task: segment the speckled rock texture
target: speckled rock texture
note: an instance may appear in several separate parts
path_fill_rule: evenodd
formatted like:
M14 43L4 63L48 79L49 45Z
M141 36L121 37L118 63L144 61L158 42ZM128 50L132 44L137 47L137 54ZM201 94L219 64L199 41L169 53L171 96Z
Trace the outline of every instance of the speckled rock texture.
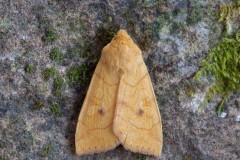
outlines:
M124 0L120 1L116 0L0 0L0 7L0 154L0 160L56 160L109 159L120 160L127 159L131 160L138 159L158 159L153 157L127 151L121 146L111 151L99 154L80 156L75 155L74 137L77 120L92 74L102 49L111 39L119 28L126 29L131 36L141 49L150 74L159 105L163 123L163 148L161 160L235 160L240 159L240 105L239 92L231 95L223 113L219 118L216 114L215 109L218 99L208 104L204 110L197 112L198 105L202 102L211 78L203 78L201 82L193 80L193 76L198 70L198 63L206 57L207 51L220 41L224 25L218 21L219 7L222 3L227 3L232 1L214 0Z

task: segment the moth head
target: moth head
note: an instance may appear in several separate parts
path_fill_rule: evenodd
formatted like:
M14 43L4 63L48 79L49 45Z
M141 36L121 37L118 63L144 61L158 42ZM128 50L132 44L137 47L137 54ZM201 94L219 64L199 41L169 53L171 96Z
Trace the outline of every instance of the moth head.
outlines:
M133 41L126 31L122 29L120 29L117 33L116 35L113 39L113 41L122 42L133 43Z
M119 69L120 70L123 72L131 72L132 68L134 68L133 65L137 64L142 62L141 51L128 34L125 30L120 29L110 43L108 44L103 48L101 58L104 63L110 66L106 67L111 69L114 68L116 68L118 73Z

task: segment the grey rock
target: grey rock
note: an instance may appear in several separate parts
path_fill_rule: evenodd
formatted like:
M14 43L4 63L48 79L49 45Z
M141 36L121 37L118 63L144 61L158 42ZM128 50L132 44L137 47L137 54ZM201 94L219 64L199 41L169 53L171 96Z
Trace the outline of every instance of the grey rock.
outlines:
M129 0L118 1L114 0L47 0L30 0L20 1L14 0L0 2L0 128L0 159L14 160L19 159L39 160L44 159L69 160L84 159L88 160L101 159L113 159L117 160L126 159L158 159L153 157L127 151L121 146L109 152L91 155L81 156L75 156L74 136L77 120L90 80L102 48L108 43L119 28L127 30L130 35L143 51L143 55L149 71L157 98L163 122L163 150L161 160L235 160L240 159L240 107L239 93L232 94L224 110L225 116L218 117L215 112L215 107L220 97L209 104L204 110L197 112L198 105L203 101L207 86L211 82L211 78L206 78L199 82L193 81L193 75L198 71L198 64L205 56L207 51L220 41L223 28L216 18L216 14L219 10L219 5L230 1L215 0L203 1L172 0L168 1L144 0L145 1ZM68 77L68 70L73 66L82 66L87 65L87 72L81 75L84 80L74 85L70 85ZM50 77L49 80L44 79L43 74L45 70L53 66L57 72L63 79L64 87L58 90L54 90L54 77ZM58 48L63 56L63 60L58 62L50 59L49 54L53 48ZM56 115L51 108L53 103L57 103L60 114ZM33 64L35 68L31 73L24 68L29 64ZM49 153L44 153L44 148L50 148Z

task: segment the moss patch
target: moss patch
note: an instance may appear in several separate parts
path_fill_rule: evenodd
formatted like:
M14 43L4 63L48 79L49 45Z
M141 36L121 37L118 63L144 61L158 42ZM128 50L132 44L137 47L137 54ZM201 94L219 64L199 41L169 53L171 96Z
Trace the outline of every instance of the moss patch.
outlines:
M48 146L44 148L42 152L41 152L38 154L42 157L46 157L48 154L52 152L52 148L49 146Z
M44 103L42 101L38 100L37 100L32 107L32 110L38 110L42 108L43 106L44 108Z
M64 81L59 75L55 77L54 80L54 90L56 91L61 90L64 86Z
M193 84L187 81L186 81L183 83L184 87L185 94L189 97L193 97L196 92L196 84Z
M63 58L62 52L61 54L58 48L55 48L53 49L52 50L49 55L49 56L51 59L52 60L58 62L60 62Z
M53 66L52 68L46 69L42 74L45 80L47 80L51 77L55 77L57 74L57 72L55 68Z
M24 69L26 73L33 73L35 70L35 66L33 64L30 64L26 65Z
M233 31L233 21L240 16L240 1L238 0L237 0L233 3L230 3L221 5L220 8L219 22L224 22L225 24L225 28L228 34L231 34Z
M87 79L86 74L87 69L88 69L86 65L82 65L80 66L74 66L72 67L67 71L68 83L70 86L81 85L85 83Z
M45 29L45 34L42 38L43 41L46 42L53 42L57 40L58 38L58 36L55 29L53 28L49 28Z
M60 113L60 108L58 103L54 102L54 104L53 102L50 109L52 114L56 116L58 116Z
M222 96L222 99L217 107L217 113L219 116L223 109L223 107L229 96L229 94L235 91L239 91L240 89L240 40L239 42L240 28L235 35L236 36L228 36L223 38L221 42L216 45L213 49L208 52L206 59L201 62L200 65L200 70L196 73L195 78L195 79L199 79L201 76L206 75L210 75L214 77L215 79L214 83L209 87L205 97L204 102L200 105L200 109L201 108L214 98L214 96L218 94Z
M56 96L60 96L62 94L60 93L62 89L63 89L65 85L64 80L58 73L56 69L53 67L48 69L47 69L42 73L43 77L45 80L49 80L51 77L53 80L53 88L52 90L54 95Z

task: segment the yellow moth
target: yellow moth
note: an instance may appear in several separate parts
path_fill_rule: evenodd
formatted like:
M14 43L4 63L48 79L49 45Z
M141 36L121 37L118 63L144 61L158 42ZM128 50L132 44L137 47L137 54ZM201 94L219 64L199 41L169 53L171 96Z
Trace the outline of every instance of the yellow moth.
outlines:
M79 155L90 154L104 152L113 149L120 144L126 149L135 152L151 155L158 157L161 155L162 145L162 126L160 114L156 99L151 82L150 77L145 64L143 60L141 51L138 47L124 30L119 30L117 34L110 43L105 46L102 51L101 57L98 63L93 76L85 99L78 120L75 138L76 153Z

